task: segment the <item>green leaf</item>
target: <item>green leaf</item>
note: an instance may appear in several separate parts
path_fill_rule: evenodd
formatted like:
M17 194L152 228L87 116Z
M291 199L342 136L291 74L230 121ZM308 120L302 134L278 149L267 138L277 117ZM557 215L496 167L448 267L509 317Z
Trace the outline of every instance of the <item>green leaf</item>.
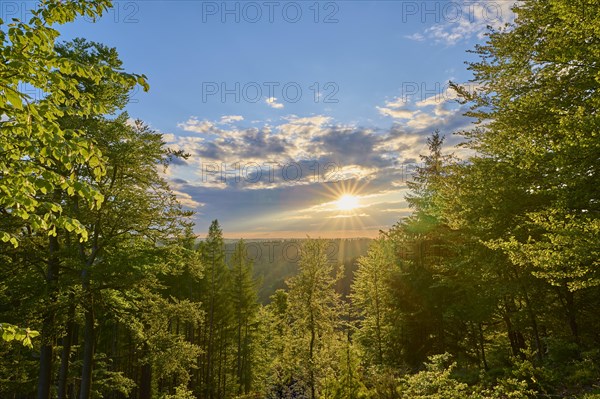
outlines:
M20 110L24 109L23 108L23 105L20 94L16 91L9 87L5 90L5 94L7 98L14 107Z

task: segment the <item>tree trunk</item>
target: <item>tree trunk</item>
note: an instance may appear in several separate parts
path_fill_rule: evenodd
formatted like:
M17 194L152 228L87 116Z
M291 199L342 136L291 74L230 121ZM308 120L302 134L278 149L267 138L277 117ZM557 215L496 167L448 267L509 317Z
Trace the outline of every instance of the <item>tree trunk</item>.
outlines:
M150 399L152 394L152 369L151 364L146 363L141 366L141 373L139 391L139 399ZM147 344L143 345L146 353L148 350L148 346Z
M488 371L488 366L485 353L485 343L483 329L482 323L478 323L479 337L479 342L481 351L482 361L484 368L485 371Z
M69 303L68 321L66 334L62 339L62 346L61 363L59 372L58 391L58 399L67 399L67 381L70 362L71 350L73 342L73 335L75 327L74 325L75 311L75 303L74 294L71 292L69 296L70 304Z
M46 282L48 291L49 303L48 307L44 311L41 336L40 362L37 399L50 399L50 390L52 383L52 374L54 337L55 311L54 307L57 299L58 289L59 267L60 261L57 254L59 247L58 237L54 236L49 236L49 255L47 263Z
M574 297L574 293L568 289L567 283L563 283L563 287L565 302L565 306L566 314L571 332L573 336L575 343L580 344L578 324L576 319L577 311L575 304Z
M89 399L91 394L93 364L95 348L95 332L94 295L92 291L90 274L92 266L98 253L98 239L99 235L98 228L99 221L97 221L94 227L94 234L92 240L92 247L88 257L83 244L79 243L79 254L84 266L81 272L81 285L85 301L84 306L84 340L83 344L84 348L82 363L82 369L80 391L79 399ZM77 210L77 201L75 205Z
M538 328L537 319L533 309L529 298L528 291L523 287L524 296L527 312L532 328L532 330L536 347L536 355L538 360L542 360L543 356L543 350Z
M514 307L509 304L509 300L505 298L505 310L504 319L507 330L508 337L510 342L513 355L522 359L525 357L523 351L525 348L525 341L521 332L515 329L512 323L510 316L511 309Z
M91 394L93 362L95 339L94 323L95 321L93 299L90 292L85 314L84 335L84 347L81 382L80 393L80 399L89 399Z

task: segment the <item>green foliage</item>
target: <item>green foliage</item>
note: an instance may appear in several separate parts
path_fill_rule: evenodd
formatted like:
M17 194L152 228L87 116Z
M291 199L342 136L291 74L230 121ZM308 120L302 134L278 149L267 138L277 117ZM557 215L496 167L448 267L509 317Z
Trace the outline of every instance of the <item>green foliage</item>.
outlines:
M238 385L238 394L248 394L251 390L254 380L254 374L257 352L256 344L259 320L257 319L258 309L257 283L253 277L252 265L246 257L247 251L244 241L240 240L236 246L231 261L231 278L230 299L233 308L234 318L232 325L233 329L233 340L235 347L235 374Z
M468 385L457 381L451 377L451 373L456 367L456 363L449 363L450 359L449 354L431 356L425 370L415 374L402 378L398 387L399 397L403 399L462 399L470 396L470 391Z
M356 310L360 325L357 335L358 342L362 344L366 363L372 365L380 365L393 363L394 355L391 350L395 347L392 342L391 332L394 328L393 323L395 317L390 286L393 274L397 271L396 259L393 242L381 237L372 242L367 255L358 259L358 268L354 276L351 298L353 306Z
M109 64L100 64L66 55L57 50L56 43L59 33L53 26L73 21L78 16L85 15L91 17L100 16L112 3L108 0L87 1L83 0L65 2L54 0L41 1L38 9L31 10L32 18L27 22L16 19L4 28L5 22L0 20L0 107L3 116L0 140L0 173L2 180L0 187L0 207L6 215L25 221L31 229L55 236L58 228L73 231L85 242L88 232L79 220L63 215L63 205L50 194L63 191L71 196L78 192L84 203L92 209L99 207L105 198L88 181L77 182L74 176L77 165L88 165L94 180L100 179L106 173L103 154L79 127L64 127L60 119L71 117L85 118L112 112L116 104L102 102L92 90L82 90L80 84L85 81L92 85L107 81L128 91L138 84L148 87L144 76L124 73L119 68ZM43 94L42 98L34 98L18 90L24 83ZM2 230L2 241L18 245L17 236L10 232Z
M328 375L327 370L332 367L332 362L336 362L335 357L329 356L329 350L335 350L335 331L340 322L340 302L339 295L335 290L335 286L340 277L334 274L333 266L327 257L327 242L323 240L308 239L302 245L299 266L299 273L287 281L289 292L287 310L290 320L289 341L294 343L291 350L294 356L295 374L296 379L306 384L308 397L315 398L321 388L320 377Z
M509 378L498 381L492 388L472 387L456 379L451 375L457 366L457 362L451 362L449 353L431 356L423 371L401 378L398 388L399 398L412 399L444 399L448 398L463 399L467 398L486 399L526 399L535 395L535 391L529 389L527 382L514 378Z
M333 399L358 399L367 397L367 389L362 379L360 362L361 360L358 349L349 341L343 345L339 345L338 353L336 354L339 364L334 372L326 373L323 384L322 397Z
M515 8L518 17L513 27L490 33L486 44L477 46L475 51L481 59L469 65L481 90L474 97L474 106L470 114L478 118L482 126L474 133L465 133L471 139L469 146L479 152L467 173L477 173L481 161L488 160L512 173L516 179L512 191L502 187L498 198L498 187L485 182L478 188L485 194L494 195L494 204L518 204L511 213L514 223L511 229L499 232L491 247L506 251L514 265L532 268L535 275L557 286L566 284L571 292L598 285L597 266L598 218L597 183L600 174L596 163L600 152L598 136L599 117L596 111L600 102L597 63L600 57L597 39L598 13L589 11L598 6L597 1L581 3L558 0L524 1Z
M167 394L163 396L161 396L161 399L196 399L196 396L191 391L186 388L188 387L182 386L180 385L175 388L175 393L171 395Z
M328 241L304 240L298 267L280 259L284 266L270 271L263 263L258 273L267 276L261 294L274 293L265 307L258 304L259 285L241 240L227 259L221 226L213 220L206 238L197 246L193 228L160 171L183 152L168 150L161 135L140 121L131 123L127 114L117 115L137 83L148 89L144 76L124 73L116 49L82 39L59 44L57 26L81 16L99 17L111 1L42 0L29 21L0 22L0 214L0 319L33 327L41 333L5 323L0 324L1 340L19 342L23 345L3 345L0 360L0 396L32 396L39 380L38 398L48 398L54 388L61 399L80 391L80 397L239 398L429 398L521 399L545 396L598 397L599 370L600 238L598 187L600 80L600 13L581 14L580 4L563 0L524 0L517 5L515 24L489 33L485 42L474 49L480 60L469 64L480 92L472 94L454 85L479 123L475 129L462 134L476 153L463 163L443 151L444 138L437 130L427 141L429 149L408 188L412 215L382 234L358 260L350 295L340 289L341 269L331 264ZM24 83L44 94L32 99L17 88ZM589 0L585 7L598 8L598 0ZM39 358L39 374L33 368Z
M39 336L39 332L25 328L18 327L7 323L0 323L0 334L3 341L7 342L14 341L18 341L22 343L25 347L33 348L32 338Z
M93 397L102 398L109 395L114 392L124 395L129 395L135 387L135 381L127 376L121 371L112 371L110 365L111 361L107 358L106 354L98 353L95 357L95 367L93 379L93 385L92 389L93 393Z

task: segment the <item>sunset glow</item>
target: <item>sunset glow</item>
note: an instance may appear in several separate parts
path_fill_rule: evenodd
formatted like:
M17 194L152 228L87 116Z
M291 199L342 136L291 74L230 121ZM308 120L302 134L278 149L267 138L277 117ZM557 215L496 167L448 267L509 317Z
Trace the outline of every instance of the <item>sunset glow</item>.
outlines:
M359 201L357 196L346 194L342 196L341 196L336 203L338 209L343 211L347 211L352 210L360 206Z

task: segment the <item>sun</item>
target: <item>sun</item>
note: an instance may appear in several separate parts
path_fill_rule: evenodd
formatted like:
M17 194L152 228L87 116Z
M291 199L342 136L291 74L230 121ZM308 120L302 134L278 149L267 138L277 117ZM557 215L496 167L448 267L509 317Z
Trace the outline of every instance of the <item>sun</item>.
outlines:
M352 210L360 206L359 201L358 197L357 197L353 195L345 194L346 195L342 195L336 202L336 205L339 210L346 211Z

